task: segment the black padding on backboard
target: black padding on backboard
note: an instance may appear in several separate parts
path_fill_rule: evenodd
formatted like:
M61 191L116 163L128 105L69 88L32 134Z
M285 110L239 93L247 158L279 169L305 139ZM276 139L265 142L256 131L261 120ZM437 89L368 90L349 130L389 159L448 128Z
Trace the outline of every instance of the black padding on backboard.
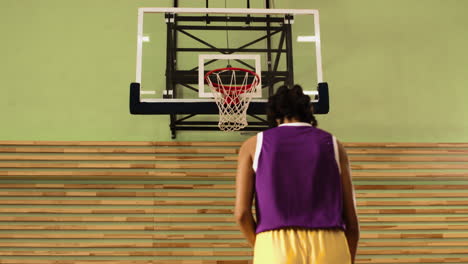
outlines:
M218 108L215 102L144 102L140 102L140 83L132 83L130 86L130 100L129 105L131 114L140 115L176 114L219 114ZM319 102L313 103L314 113L317 114L327 114L329 111L329 100L328 83L320 83L318 87L319 97ZM247 112L249 114L266 114L266 102L251 102Z
M318 86L319 100L317 103L313 103L314 114L328 114L329 112L329 92L328 85L325 81L325 83L319 83Z

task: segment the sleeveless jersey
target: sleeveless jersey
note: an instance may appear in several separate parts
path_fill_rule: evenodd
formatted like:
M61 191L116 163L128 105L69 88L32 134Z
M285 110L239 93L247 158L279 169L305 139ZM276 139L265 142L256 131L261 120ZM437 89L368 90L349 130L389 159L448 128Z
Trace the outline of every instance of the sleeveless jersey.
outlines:
M343 218L342 199L342 188L336 140L330 133L314 127L307 123L287 123L257 134L257 143L253 165L255 172L255 203L257 224L256 233L271 230L290 227L295 227L313 229L345 229Z

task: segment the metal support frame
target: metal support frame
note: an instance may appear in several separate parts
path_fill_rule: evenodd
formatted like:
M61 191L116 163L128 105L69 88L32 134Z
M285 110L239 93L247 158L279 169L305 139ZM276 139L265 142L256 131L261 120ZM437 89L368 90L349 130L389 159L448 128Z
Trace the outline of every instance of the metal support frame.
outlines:
M263 84L263 88L267 88L267 92L268 96L273 94L273 88L275 84L283 82L288 85L292 85L294 81L292 50L292 30L290 21L294 18L288 15L282 18L272 17L270 15L262 16L228 17L216 15L208 16L195 16L191 15L179 16L172 14L166 14L166 17L173 15L174 20L167 23L167 53L166 87L173 90L173 98L177 98L176 88L196 90L191 86L198 83L198 66L188 70L182 70L177 68L175 58L179 52L216 52L222 54L229 54L249 52L254 52L267 54L267 69L262 72L262 79L269 80ZM211 31L238 30L253 30L266 32L265 35L250 41L236 48L219 48L191 33L198 30ZM170 126L172 135L172 139L176 137L176 131L183 130L218 130L217 126L218 122L200 122L188 121L198 114L190 114L178 119L175 114L171 114ZM198 48L181 48L177 46L177 33L180 33L204 45L206 47ZM254 122L249 122L250 126L244 129L247 131L259 131L268 128L267 121L253 114L248 115L260 121ZM285 54L284 58L289 71L279 71L278 69L281 58L281 54ZM179 21L190 22L205 22L205 26L178 25ZM280 40L278 47L273 47L272 42L272 37L280 33ZM253 22L263 22L266 26L242 26L241 23L248 24ZM266 41L266 48L248 48L262 41ZM219 26L212 25L212 22L229 22L234 25ZM240 60L235 60L251 70L252 66ZM211 60L205 63L205 66L217 61ZM269 9L269 1L265 0L268 2L267 6ZM273 57L275 60L273 64Z
M288 47L286 53L286 57L288 73L287 79L285 83L288 87L292 87L294 84L294 74L293 61L292 40L292 29L291 25L294 18L290 15L286 15L285 19L285 23L283 24L284 28L286 43L286 47Z
M138 8L138 20L137 41L136 74L135 83L141 83L142 77L142 60L144 36L143 35L143 29L144 15L150 13L175 14L179 15L194 14L211 14L215 16L231 14L258 15L265 19L261 16L284 15L288 14L293 15L313 15L315 33L311 41L316 43L316 53L317 73L318 83L322 83L323 79L320 38L319 14L318 10L308 9L271 9L267 8L263 9L250 8L252 9L244 8L177 8L179 7L171 8L146 7L142 8ZM204 15L198 16L203 19ZM270 5L267 1L267 7ZM235 17L229 17L232 19Z
M176 25L176 15L172 13L166 13L165 16L167 29L166 54L166 89L165 94L162 98L177 98L176 85L174 75L176 68L176 62L177 54L176 50L177 44L177 33L174 29ZM177 115L173 113L169 115L170 119L170 127L173 139L175 139L176 133L176 129L175 122L177 119Z
M273 83L269 80L271 80L271 77L269 73L273 71L272 64L272 52L270 51L272 47L272 40L270 35L272 28L271 29L271 24L270 20L272 16L268 15L266 17L268 21L266 23L266 30L268 37L266 41L267 41L267 50L268 48L267 57L267 67L268 71L266 75L266 78L267 82L264 82L266 87L268 88L268 94L273 94ZM265 0L265 6L268 10L270 7L270 0Z
M177 35L177 31L172 28L177 26L177 15L173 14L174 18L172 27L169 26L168 22L167 33L168 38L172 37L174 45L168 52L172 53L169 55L172 59L172 65L166 64L166 70L169 66L171 70L171 75L177 68L177 53L174 48L177 47L178 39ZM174 139L176 138L176 128L175 123L177 119L177 115L173 112L170 116L170 124L169 124L171 131L171 138ZM171 86L173 98L177 98L176 88L176 84L173 80L175 79L172 74L169 80L166 73L166 88L168 80L169 81L171 82ZM178 6L178 0L174 0L174 7L177 8ZM167 49L171 43L167 42ZM208 7L208 0L207 0L207 9Z

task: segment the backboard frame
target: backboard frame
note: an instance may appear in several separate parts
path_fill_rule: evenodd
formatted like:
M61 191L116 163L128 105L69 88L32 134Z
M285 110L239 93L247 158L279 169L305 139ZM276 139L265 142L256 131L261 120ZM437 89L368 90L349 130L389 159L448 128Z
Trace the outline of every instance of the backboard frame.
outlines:
M309 42L314 42L315 45L317 76L317 83L323 83L323 75L321 49L320 24L319 11L315 9L262 9L240 8L167 8L147 7L143 7L138 9L137 49L136 74L135 83L142 83L143 46L144 40L144 14L149 13L182 14L236 14L259 15L312 15L314 22L314 30L315 34ZM171 22L172 17L166 17L166 22ZM151 91L142 90L142 93L151 93ZM151 101L155 102L160 101L156 99ZM309 93L311 96L317 93ZM160 100L169 100L169 98Z

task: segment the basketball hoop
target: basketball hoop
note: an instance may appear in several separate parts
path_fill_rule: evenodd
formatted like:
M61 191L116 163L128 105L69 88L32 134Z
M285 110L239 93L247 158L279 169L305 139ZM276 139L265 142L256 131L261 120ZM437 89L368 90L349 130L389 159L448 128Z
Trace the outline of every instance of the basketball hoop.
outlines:
M212 70L205 75L205 79L213 94L216 103L219 109L220 116L218 125L221 130L226 131L237 131L247 126L247 110L250 102L260 82L260 78L258 74L250 70L241 68L228 67Z

